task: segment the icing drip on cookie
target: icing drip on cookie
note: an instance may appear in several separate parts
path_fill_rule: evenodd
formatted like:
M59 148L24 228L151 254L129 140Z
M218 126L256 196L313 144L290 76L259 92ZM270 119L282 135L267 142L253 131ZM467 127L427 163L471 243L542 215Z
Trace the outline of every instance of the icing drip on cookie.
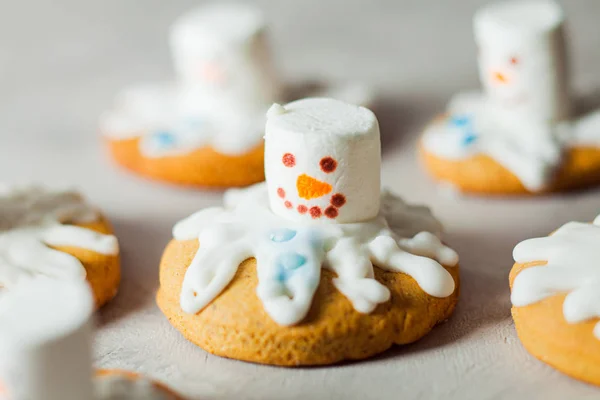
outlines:
M447 108L447 116L439 119L426 128L422 143L426 150L440 157L452 160L462 160L481 154L489 156L515 175L529 191L541 191L550 184L563 160L563 151L575 146L600 145L600 118L598 114L571 121L571 106L564 35L564 14L559 5L551 0L514 1L500 2L486 6L476 13L474 20L474 29L479 52L478 61L484 93L462 93L453 98Z
M174 397L159 388L150 380L143 378L132 378L118 374L110 375L96 377L94 381L95 393L94 400L173 400Z
M323 266L338 274L333 283L352 303L356 310L368 314L379 304L387 301L390 295L389 290L374 279L373 264L385 270L405 273L413 277L425 292L436 297L446 297L453 293L455 287L453 278L442 266L455 266L458 261L457 253L442 244L436 235L440 228L439 224L424 207L409 206L400 199L388 193L381 194L381 212L372 219L357 223L335 224L309 220L294 221L274 214L269 208L267 188L264 183L245 189L226 192L225 208L209 208L195 214L177 224L173 232L176 240L199 239L200 247L186 273L181 294L181 307L187 313L197 313L210 303L232 280L240 263L249 258L256 257L258 280L257 293L269 315L279 324L292 325L301 321L308 311L320 279L320 271Z
M600 318L600 265L598 261L600 257L600 215L593 224L571 222L564 225L549 237L529 239L516 246L513 254L516 262L523 263L538 261L547 261L546 265L527 268L519 273L513 283L511 300L514 306L519 307L530 305L556 295L567 293L563 306L563 312L565 319L568 323L574 324L593 319ZM600 322L594 328L594 335L600 340Z
M79 194L72 192L54 192L41 188L34 187L30 188L7 188L0 193L0 287L10 288L22 279L40 275L56 278L85 278L85 270L79 260L68 254L52 249L47 246L70 246L83 248L102 254L111 255L118 254L118 243L114 236L101 234L88 229L69 224L94 222L99 218L96 210L86 203Z

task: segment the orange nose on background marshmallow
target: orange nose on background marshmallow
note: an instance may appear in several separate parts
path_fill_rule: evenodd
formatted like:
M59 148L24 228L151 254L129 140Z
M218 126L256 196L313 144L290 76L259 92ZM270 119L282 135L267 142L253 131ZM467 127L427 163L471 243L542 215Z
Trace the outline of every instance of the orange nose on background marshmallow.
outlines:
M332 187L330 184L318 180L305 174L303 174L298 177L296 185L299 197L308 200L324 196L332 191Z
M504 84L508 82L508 80L505 74L501 73L502 72L494 71L496 72L492 72L492 76L493 80L499 83Z

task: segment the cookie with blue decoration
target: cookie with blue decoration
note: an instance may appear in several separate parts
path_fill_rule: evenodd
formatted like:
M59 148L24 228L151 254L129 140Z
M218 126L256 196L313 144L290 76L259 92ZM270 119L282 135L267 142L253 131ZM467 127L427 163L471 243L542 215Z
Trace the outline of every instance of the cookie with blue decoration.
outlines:
M420 142L420 153L426 169L438 181L452 186L460 191L484 194L537 194L578 188L600 183L600 111L583 116L576 110L570 93L564 34L564 12L554 1L535 0L526 2L506 1L484 6L475 14L474 29L479 52L478 57L481 81L485 91L481 93L460 93L451 100L444 115L427 126Z
M380 353L395 344L405 344L419 339L452 314L458 298L458 254L440 241L441 226L426 207L409 205L380 186L380 134L377 119L370 110L331 99L306 99L283 106L274 104L267 114L265 153L266 183L226 192L223 206L202 210L174 225L172 242L167 246L160 265L160 287L157 297L158 305L174 327L193 343L216 355L259 363L290 366L331 364L344 360L362 359Z

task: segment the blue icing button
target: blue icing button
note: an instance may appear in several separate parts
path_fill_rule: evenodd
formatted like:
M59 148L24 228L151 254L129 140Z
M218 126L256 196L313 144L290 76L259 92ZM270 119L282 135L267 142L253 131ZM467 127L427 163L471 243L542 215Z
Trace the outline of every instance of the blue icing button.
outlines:
M175 144L175 136L170 133L166 131L161 131L154 134L153 138L159 145L163 147L167 147L171 146Z
M471 132L470 132L466 134L463 139L463 144L464 146L468 146L477 140L477 135Z
M288 271L284 269L280 269L276 277L277 281L281 282L282 283L287 281L289 272Z
M281 228L283 229L278 229L271 232L270 236L270 240L277 243L285 242L289 241L295 237L297 232L293 230L285 228Z
M306 264L307 260L306 257L297 253L285 253L277 256L277 264L281 269L286 270L294 270L299 268Z
M458 127L463 127L467 126L470 122L470 118L467 116L462 116L458 115L460 116L452 116L450 119L450 124L455 126Z

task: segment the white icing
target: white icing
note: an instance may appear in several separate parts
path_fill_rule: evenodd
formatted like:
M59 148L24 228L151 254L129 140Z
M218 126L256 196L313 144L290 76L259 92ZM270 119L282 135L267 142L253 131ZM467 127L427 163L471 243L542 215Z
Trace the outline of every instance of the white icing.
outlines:
M112 255L118 254L118 242L114 236L101 234L85 228L64 224L93 222L98 219L98 213L76 192L55 192L36 187L24 188L13 187L0 192L0 287L11 288L21 280L40 275L60 279L85 279L85 270L81 262L71 255L50 248L47 246L70 246L84 248L101 254Z
M269 209L267 186L263 183L241 190L234 190L226 192L224 208L216 207L203 210L178 223L172 231L176 240L198 239L200 246L185 275L180 299L182 309L188 313L197 313L210 303L232 280L241 262L252 257L256 257L258 280L257 294L271 318L281 325L292 325L301 321L309 310L314 293L319 283L321 267L326 267L337 274L334 284L352 303L356 310L368 314L379 304L389 300L389 290L374 279L373 264L385 270L405 273L413 277L425 292L436 297L446 297L453 293L455 286L452 276L440 265L455 266L458 261L457 253L442 244L435 234L439 232L440 226L425 207L409 206L400 199L386 192L381 195L381 212L374 218L364 222L341 224L322 223L314 221L295 221L276 215Z
M96 377L94 381L95 393L94 399L101 400L173 400L172 396L154 385L152 381L144 378L132 379L126 376L115 374Z
M600 117L596 114L580 119L569 120L571 105L569 95L563 32L564 14L556 3L548 0L503 1L485 7L476 14L474 23L476 39L480 49L479 62L481 79L485 92L480 94L472 93L459 94L452 99L447 110L450 115L433 123L424 131L423 144L426 150L440 157L452 160L466 159L478 154L488 155L516 175L527 189L534 192L545 189L562 163L564 150L579 145L598 145L600 141Z
M90 318L95 306L89 285L83 281L60 281L39 277L18 285L4 295L0 307L0 380L4 381L10 399L35 399L54 400L77 399L92 399L92 387L90 377L92 373L92 357L91 353L92 329Z
M550 297L560 294L567 294L563 304L563 312L565 319L568 323L574 324L593 319L600 318L600 265L598 261L600 257L600 216L591 224L571 222L564 225L549 237L537 238L526 240L515 247L513 255L516 262L523 263L538 261L547 261L546 265L527 268L519 273L513 283L511 298L512 304L517 307L521 307L536 303ZM600 322L594 327L594 335L600 340Z
M268 112L265 133L265 170L271 208L276 215L295 220L310 220L316 218L342 223L373 219L379 211L380 187L380 135L378 122L373 112L363 107L347 104L342 101L322 98L310 98L293 102L284 106L276 105Z

